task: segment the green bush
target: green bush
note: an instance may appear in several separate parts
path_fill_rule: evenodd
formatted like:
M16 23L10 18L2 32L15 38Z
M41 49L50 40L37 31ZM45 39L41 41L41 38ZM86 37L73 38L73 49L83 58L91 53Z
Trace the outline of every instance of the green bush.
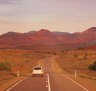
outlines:
M11 69L11 64L8 62L3 61L5 62L0 62L0 70L6 70L10 71Z
M96 60L93 64L89 65L89 69L95 71L96 71Z

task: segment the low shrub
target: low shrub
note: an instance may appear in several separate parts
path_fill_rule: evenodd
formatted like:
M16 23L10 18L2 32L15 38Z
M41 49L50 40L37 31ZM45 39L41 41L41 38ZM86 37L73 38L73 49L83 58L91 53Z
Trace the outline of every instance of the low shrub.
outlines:
M0 70L5 70L10 71L11 69L11 64L8 62L3 61L5 62L0 62Z
M89 64L89 69L95 71L96 71L96 61L94 61L94 64L93 62L90 66Z

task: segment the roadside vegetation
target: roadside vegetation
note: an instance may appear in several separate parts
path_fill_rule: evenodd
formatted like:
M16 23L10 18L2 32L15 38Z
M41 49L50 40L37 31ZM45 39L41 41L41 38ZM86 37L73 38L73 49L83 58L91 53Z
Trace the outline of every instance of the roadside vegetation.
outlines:
M0 62L0 70L5 70L10 71L12 67L12 66L9 62L3 61L5 62Z
M96 71L96 61L93 62L93 63L89 65L89 69L95 71Z
M33 66L37 64L39 60L45 57L45 56L42 55L42 53L36 53L35 51L31 50L18 50L15 49L11 50L0 50L0 91L2 91L1 88L2 87L4 86L2 85L6 85L9 81L14 80L16 79L17 80L13 82L15 82L22 77L26 76L32 72L32 70ZM17 76L17 75L19 71L20 78L18 77Z
M68 73L69 74L74 74L75 70L77 70L77 72L78 76L82 77L91 78L93 79L94 78L95 80L96 76L96 61L93 60L96 60L96 51L81 50L77 51L79 50L76 51L66 51L68 52L65 51L61 52L57 52L58 58L57 57L56 61L62 69Z

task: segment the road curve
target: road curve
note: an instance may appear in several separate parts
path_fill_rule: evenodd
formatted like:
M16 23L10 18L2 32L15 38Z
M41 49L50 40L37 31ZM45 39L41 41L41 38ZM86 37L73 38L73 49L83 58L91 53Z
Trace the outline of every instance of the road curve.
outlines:
M52 64L51 60L55 60L51 57L50 57L48 58L47 58L43 60L42 59L41 65L42 65L45 72L44 76L42 77L33 77L31 76L27 78L21 82L19 83L15 86L8 90L5 91L88 91L87 89L77 83L73 81L69 78L67 77L62 73L58 74L60 73L54 73L52 69L52 65L50 64Z

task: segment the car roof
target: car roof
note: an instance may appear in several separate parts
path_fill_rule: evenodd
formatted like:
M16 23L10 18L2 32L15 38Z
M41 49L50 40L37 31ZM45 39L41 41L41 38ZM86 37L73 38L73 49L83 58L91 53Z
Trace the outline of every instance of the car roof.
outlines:
M43 68L40 66L36 66L33 68Z

